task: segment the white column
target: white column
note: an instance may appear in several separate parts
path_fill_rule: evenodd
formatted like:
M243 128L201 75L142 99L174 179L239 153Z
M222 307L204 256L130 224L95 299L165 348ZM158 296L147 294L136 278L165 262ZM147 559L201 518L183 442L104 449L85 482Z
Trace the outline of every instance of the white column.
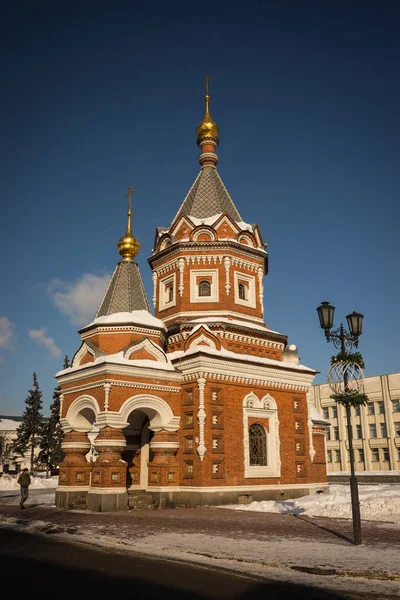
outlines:
M224 263L226 278L225 287L226 295L229 295L231 286L229 280L231 261L229 257L225 257L224 259Z
M197 380L199 391L199 409L197 414L199 425L199 443L197 449L201 462L202 461L206 452L206 447L204 441L204 425L206 417L205 407L204 400L204 393L206 382L206 378L200 378Z
M390 463L389 470L396 470L397 466L397 449L395 443L395 433L394 422L392 416L392 405L390 397L389 387L388 382L388 375L380 376L381 384L382 396L384 403L385 415L386 429L387 427L388 444Z
M154 308L156 308L156 295L157 277L157 272L155 271L153 271L153 277L152 275L153 283L153 297L152 299Z
M311 394L311 390L309 389L306 395L307 401L308 422L307 420L309 435L309 453L311 461L312 462L313 462L316 452L313 445L312 425L311 410L312 401Z
M179 284L178 288L179 294L182 297L184 289L184 279L183 281L184 272L185 262L183 258L182 258L178 260L179 278Z
M105 383L104 386L105 399L104 402L104 410L107 411L108 411L109 405L109 395L111 388L111 384L109 383Z
M263 269L259 267L258 271L259 287L259 298L261 309L261 313L263 316L264 312L263 301L264 296L263 287Z

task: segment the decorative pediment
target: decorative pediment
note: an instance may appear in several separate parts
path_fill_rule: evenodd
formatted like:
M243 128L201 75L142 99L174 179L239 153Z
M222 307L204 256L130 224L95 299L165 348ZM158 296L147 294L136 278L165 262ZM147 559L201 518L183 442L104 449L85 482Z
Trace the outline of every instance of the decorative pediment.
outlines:
M190 238L191 240L196 242L211 241L216 241L216 235L214 230L212 227L205 225L200 225L194 229L191 233Z
M237 234L236 238L238 242L247 246L253 247L257 246L257 242L254 235L249 231L242 231Z
M226 238L230 239L234 238L239 231L239 227L237 226L236 222L231 219L226 213L221 215L215 223L214 227L217 232L219 239L226 239Z
M259 409L269 411L273 410L276 411L277 409L276 401L268 394L261 399L260 399L252 392L244 397L243 404L244 408L251 409Z
M140 341L136 343L129 346L124 352L124 358L131 360L151 360L164 363L168 362L165 353L153 342L147 338L145 338Z
M93 349L85 342L83 342L79 349L75 354L72 360L71 367L76 367L80 366L89 362L94 362L95 358L95 353Z
M170 235L175 237L179 240L189 238L191 232L195 227L191 220L187 216L182 215L172 224L170 231Z
M191 347L204 345L214 349L221 350L221 344L217 336L216 336L207 328L203 326L200 326L186 339L184 348L185 350Z

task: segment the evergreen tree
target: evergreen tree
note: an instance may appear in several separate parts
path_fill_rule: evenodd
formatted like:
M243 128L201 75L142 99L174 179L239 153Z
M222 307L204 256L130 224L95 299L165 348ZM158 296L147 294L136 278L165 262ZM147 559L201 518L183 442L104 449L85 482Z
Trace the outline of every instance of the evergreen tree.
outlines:
M70 365L69 360L67 355L65 355L64 360L63 368L65 369L70 367Z
M43 417L41 412L42 408L42 396L37 379L36 373L33 373L33 389L29 390L29 394L25 401L26 408L22 416L23 420L16 431L17 436L13 444L12 450L17 454L22 455L30 453L30 470L33 474L35 461L34 459L35 449L39 443L39 438L42 427L42 421Z
M48 420L42 423L39 445L40 449L36 463L46 467L47 478L50 470L56 468L61 461L62 457L61 443L64 435L60 422L60 386L57 386L53 393L53 402L50 406L50 416Z

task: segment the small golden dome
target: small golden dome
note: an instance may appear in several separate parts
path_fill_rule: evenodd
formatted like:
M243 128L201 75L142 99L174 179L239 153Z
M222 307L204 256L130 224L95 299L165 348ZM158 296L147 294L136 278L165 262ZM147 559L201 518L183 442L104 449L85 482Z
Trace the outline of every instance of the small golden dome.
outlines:
M218 146L219 140L219 127L215 121L212 118L209 111L209 102L210 96L206 92L205 99L205 113L202 122L198 126L196 130L197 136L197 142L198 146L202 141L209 139L214 141Z
M124 260L132 260L137 254L140 248L140 244L138 240L132 235L131 226L131 216L132 214L131 207L133 188L130 187L127 196L129 196L128 213L127 212L128 220L127 227L125 235L121 238L117 244L118 251L121 256Z

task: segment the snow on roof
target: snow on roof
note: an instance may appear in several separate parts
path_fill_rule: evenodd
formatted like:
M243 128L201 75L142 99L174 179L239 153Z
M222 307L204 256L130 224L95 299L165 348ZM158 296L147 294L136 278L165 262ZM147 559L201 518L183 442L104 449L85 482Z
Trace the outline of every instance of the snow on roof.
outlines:
M176 371L175 367L171 364L169 356L166 354L167 363L149 359L125 359L123 351L117 353L109 355L103 355L99 357L92 362L87 363L74 367L70 367L60 371L56 375L56 377L81 370L88 367L92 367L94 365L98 366L103 364L131 366L145 367L151 369L170 371Z
M21 425L21 421L18 421L10 419L2 419L0 422L0 431L8 431L15 430Z
M145 325L154 327L165 330L167 329L163 321L153 316L152 314L145 310L136 310L138 311L113 313L113 314L100 317L93 320L87 327L100 324L109 324L107 325L127 323L138 325Z
M191 346L185 351L180 350L167 354L171 361L186 358L200 350L205 353L215 356L255 363L266 366L277 367L287 369L291 369L304 372L312 373L316 373L316 371L306 366L287 361L282 361L261 357L236 353L222 348L219 350L210 347L204 344L200 346Z
M253 329L264 330L268 332L280 335L285 335L273 330L272 330L262 322L260 323L255 323L248 321L241 320L215 316L215 317L204 317L196 319L191 320L190 323L212 323L219 322L247 327Z
M319 422L329 423L319 412L315 406L314 404L311 403L310 414L312 421Z

